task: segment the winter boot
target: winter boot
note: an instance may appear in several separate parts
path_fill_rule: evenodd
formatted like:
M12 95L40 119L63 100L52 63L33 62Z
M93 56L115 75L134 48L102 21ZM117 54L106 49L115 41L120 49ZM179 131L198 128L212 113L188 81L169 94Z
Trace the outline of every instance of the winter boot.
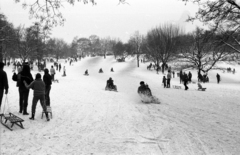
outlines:
M32 112L32 117L31 117L28 119L34 120L34 118L35 114L33 113Z
M48 112L45 112L46 117L47 121L50 121L48 114Z
M23 113L23 115L29 115L29 113L27 113L27 108L24 108Z

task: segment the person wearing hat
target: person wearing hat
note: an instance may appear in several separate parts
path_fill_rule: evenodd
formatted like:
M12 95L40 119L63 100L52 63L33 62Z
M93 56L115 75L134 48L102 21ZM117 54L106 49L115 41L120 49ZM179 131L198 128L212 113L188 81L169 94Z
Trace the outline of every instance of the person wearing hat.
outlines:
M107 80L107 84L106 88L114 89L114 84L112 78L111 77Z
M24 81L25 88L26 87L28 89L33 89L33 93L32 108L32 116L28 119L34 120L35 118L36 107L37 105L38 100L40 100L41 105L43 109L43 110L45 113L47 120L48 121L50 120L48 116L47 110L45 102L45 84L41 78L41 74L39 73L37 73L34 81L33 81L29 84L28 85L26 81Z
M143 80L142 82L141 80L140 85L138 89L138 94L143 95L152 96L152 94L150 89L147 84L146 86Z
M18 82L17 82L19 89L19 97L20 111L18 111L24 115L29 115L29 113L27 111L28 104L29 90L25 87L24 82L25 81L26 81L28 85L29 84L33 81L33 78L30 70L30 66L26 64L24 64L22 69L19 73L18 78Z
M18 68L17 66L17 71L18 73L15 72L15 69L14 71L14 75L13 73L12 80L15 81L16 81L16 86L20 88L18 90L19 94L19 113L22 113L23 109L23 99L21 93L20 84L21 80L20 82L21 78L21 74L20 74L22 70L22 68L20 65Z
M2 100L4 92L5 89L5 94L8 94L8 88L9 88L8 84L8 80L6 72L3 70L5 64L2 62L0 62L0 109L1 107Z
M46 67L44 70L43 82L44 80L45 86L45 92L46 106L50 106L50 93L52 82L52 78L50 74L49 75L49 71Z

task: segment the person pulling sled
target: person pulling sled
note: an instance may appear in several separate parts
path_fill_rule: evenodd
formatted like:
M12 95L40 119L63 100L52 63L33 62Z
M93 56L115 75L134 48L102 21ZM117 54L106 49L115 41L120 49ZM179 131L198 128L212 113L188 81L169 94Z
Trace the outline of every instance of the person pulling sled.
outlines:
M154 96L153 96L151 91L147 84L145 84L143 80L142 82L141 80L140 85L138 89L138 93L140 96L142 100L142 102L147 103L155 103L160 104L159 99Z
M106 85L105 90L116 91L117 91L117 87L118 86L114 85L114 82L110 76L109 80L107 80L107 84Z

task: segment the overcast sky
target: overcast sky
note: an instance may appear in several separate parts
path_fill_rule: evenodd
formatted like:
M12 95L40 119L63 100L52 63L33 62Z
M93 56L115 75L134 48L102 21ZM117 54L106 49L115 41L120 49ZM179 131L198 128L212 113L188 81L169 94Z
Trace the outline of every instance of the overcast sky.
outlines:
M97 5L93 6L89 4L85 5L79 2L73 6L67 3L64 3L64 8L61 9L64 16L66 20L64 26L59 26L54 28L52 32L52 37L61 38L70 44L75 36L82 37L88 37L94 34L102 38L106 37L119 38L124 42L127 42L130 37L135 31L139 31L141 34L145 35L150 29L155 27L161 24L168 23L177 23L184 27L186 32L192 31L199 23L184 23L188 15L194 15L197 10L197 6L190 3L186 4L180 0L127 0L128 4L122 5L118 5L118 0L96 0ZM27 27L31 25L34 21L34 19L30 20L29 17L28 10L24 10L21 5L21 3L15 3L14 0L0 0L0 11L6 15L9 22L13 23L15 27L21 24Z

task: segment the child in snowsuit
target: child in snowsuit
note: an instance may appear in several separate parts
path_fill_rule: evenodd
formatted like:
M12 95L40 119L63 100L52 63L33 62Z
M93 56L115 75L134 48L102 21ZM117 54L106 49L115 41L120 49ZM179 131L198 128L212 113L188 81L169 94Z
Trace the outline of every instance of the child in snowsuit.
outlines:
M162 83L164 84L164 88L166 88L166 82L167 80L165 76L163 76L163 80Z

